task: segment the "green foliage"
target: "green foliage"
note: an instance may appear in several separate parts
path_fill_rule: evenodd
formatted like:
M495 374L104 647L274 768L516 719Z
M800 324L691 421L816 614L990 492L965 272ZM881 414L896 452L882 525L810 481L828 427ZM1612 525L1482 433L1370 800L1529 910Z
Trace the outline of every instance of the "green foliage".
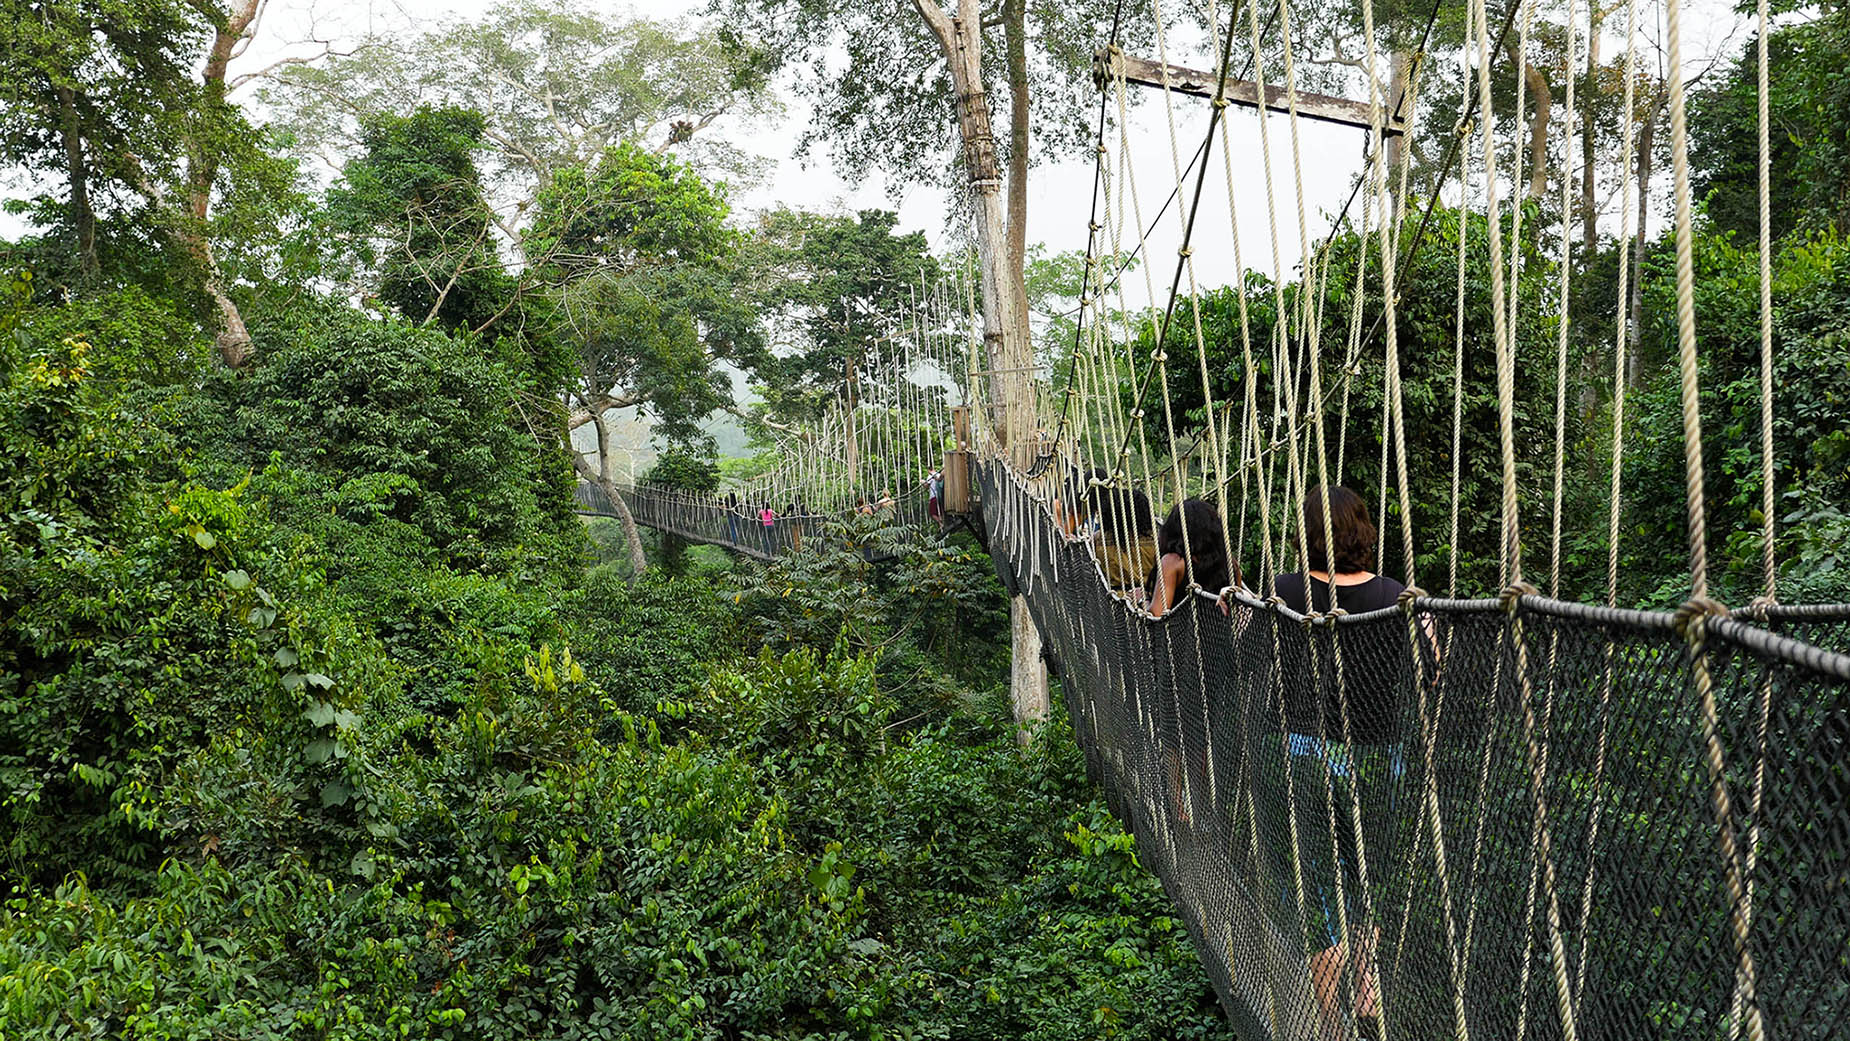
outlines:
M805 331L801 348L779 359L778 372L769 391L774 411L802 418L816 418L820 407L844 394L853 402L879 391L865 386L870 368L893 364L910 311L924 288L937 280L941 271L922 232L896 233L897 213L868 209L851 218L780 210L764 216L755 232L756 264L769 271L762 291L767 309L784 312Z
M662 453L641 481L649 485L699 493L713 493L719 486L719 466L714 460L682 450L671 449Z
M570 631L579 661L592 681L616 706L644 713L661 704L686 704L705 683L712 668L725 663L729 642L721 637L732 628L732 616L714 585L716 576L702 571L676 580L651 571L633 584L606 567L589 572L580 586L562 598L558 611Z
M901 718L928 717L964 700L1006 671L1009 652L1006 598L988 558L968 537L929 536L882 513L805 522L802 553L786 555L764 565L740 562L727 586L742 640L748 648L806 649L817 654L837 650L877 655L882 683L899 699Z
M37 343L59 343L66 339L108 345L108 349L91 355L90 362L95 377L113 387L160 386L202 378L214 357L210 341L194 315L171 301L155 297L138 285L132 285L74 298L62 306L38 308L25 317L25 333Z
M515 280L502 269L491 234L494 216L488 207L474 157L483 148L484 118L480 113L463 109L421 107L407 117L386 112L367 116L362 125L363 154L346 165L343 183L330 193L329 206L335 221L357 237L363 259L378 266L377 292L381 300L413 323L435 322L446 328L482 329L507 312Z
M577 363L571 390L579 408L598 416L612 409L636 405L655 421L655 435L672 446L698 446L708 440L697 421L731 402L731 384L719 361L754 370L768 359L756 311L737 293L729 265L737 236L724 222L728 209L722 187L706 183L689 166L627 142L606 150L594 165L563 170L546 187L524 247L558 287L549 337L572 345Z
M576 523L565 510L569 477L557 455L540 449L526 432L518 385L503 365L484 357L477 343L394 322L372 322L349 312L254 328L265 362L249 379L215 384L228 435L213 451L235 465L260 469L259 489L278 495L279 519L314 535L334 554L357 558L383 545L390 554L463 569L515 570L534 575L574 560Z
M9 1022L32 1032L117 1030L176 1039L210 1029L261 1037L311 1032L331 1037L587 1037L1226 1037L1212 995L1156 882L1136 864L1131 841L1094 806L1070 808L1083 783L1071 743L1054 740L1024 754L994 721L966 743L937 727L896 730L870 660L793 652L720 672L684 711L701 724L676 743L649 721L601 704L573 657L540 648L516 671L446 717L311 708L303 714L311 734L323 719L345 773L319 796L324 815L351 814L368 835L341 859L278 852L263 815L224 815L196 855L167 861L144 896L123 899L74 878L51 890L15 894L0 921L0 971ZM206 785L234 781L246 801L273 779L263 739L245 755L248 734L221 736L200 756Z
M1778 552L1782 567L1781 599L1791 602L1833 602L1850 599L1850 577L1841 550L1846 521L1841 508L1850 498L1850 242L1833 232L1789 240L1773 262L1775 470ZM1709 533L1713 563L1711 579L1727 602L1744 603L1760 592L1761 502L1758 258L1724 234L1708 232L1695 242L1697 327L1702 338L1701 382ZM1679 601L1687 592L1684 459L1678 374L1668 367L1633 396L1635 430L1626 460L1626 570L1637 596L1661 605ZM1647 334L1673 344L1676 330L1668 256L1657 278L1646 284L1652 322ZM1654 576L1669 576L1653 587Z
M691 166L626 141L610 148L591 164L564 169L540 192L538 214L525 240L529 256L544 258L564 272L580 272L601 267L627 271L643 264L679 262L696 265L717 261L731 246L732 232L722 223L729 210L722 189L703 180Z
M77 869L114 882L136 878L161 858L163 782L187 750L249 719L279 694L273 650L305 659L304 643L319 632L281 608L278 596L312 596L321 583L320 570L246 502L246 483L222 491L190 482L157 490L144 487L137 472L146 457L89 377L89 344L68 340L58 348L38 350L13 373L5 389L0 444L8 477L0 486L0 604L7 622L0 631L0 784L8 875L45 882Z
M65 182L64 197L40 196L69 243L67 255L77 261L72 281L90 282L96 278L108 243L97 243L98 217L119 186L133 191L138 177L154 173L138 163L160 163L159 156L178 154L183 122L192 110L197 89L191 82L190 65L208 27L200 9L179 0L85 0L17 8L0 25L0 95L8 100L0 109L0 161L48 176L38 183Z
M966 545L935 542L904 562L871 567L848 541L896 538L876 517L814 537L842 542L821 573L759 576L807 583L801 596L735 605L714 572L628 583L602 568L577 581L524 555L467 503L502 500L517 517L542 516L565 495L518 464L432 460L408 444L514 444L515 417L495 404L497 370L462 341L396 324L320 324L306 317L249 378L124 394L90 375L86 343L34 349L7 366L0 551L0 778L9 898L0 914L0 1020L24 1036L477 1037L970 1037L1223 1036L1210 989L1153 880L1088 796L1076 750L1058 734L1023 752L1001 704L968 693L1000 672L1003 601L986 563ZM868 607L803 628L816 646L771 636L763 620L807 602ZM131 438L118 410L129 404L167 424ZM261 454L264 467L228 486L204 478ZM470 376L476 391L443 383L431 362ZM930 664L956 645L958 670Z
M1844 58L1850 51L1850 9L1828 7L1797 23L1774 27L1768 39L1771 234L1778 241L1796 229L1850 228L1850 70ZM1748 42L1739 58L1718 82L1692 95L1690 129L1694 141L1695 191L1706 200L1706 213L1720 230L1737 232L1745 241L1756 241L1759 233L1758 40Z

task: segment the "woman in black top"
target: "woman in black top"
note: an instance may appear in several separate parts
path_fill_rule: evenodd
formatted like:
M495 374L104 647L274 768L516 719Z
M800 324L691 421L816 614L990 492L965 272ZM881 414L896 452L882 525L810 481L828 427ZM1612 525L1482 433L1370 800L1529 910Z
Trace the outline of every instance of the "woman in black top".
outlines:
M1399 696L1410 674L1404 634L1375 634L1365 627L1279 625L1285 739L1297 833L1312 981L1326 1038L1342 1037L1345 1009L1362 1025L1379 1018L1379 998L1375 959L1380 927L1368 921L1360 868L1366 856L1370 881L1380 886L1393 854L1394 795L1404 768L1399 746ZM1339 609L1352 616L1396 605L1404 586L1395 579L1375 573L1376 528L1361 497L1347 488L1311 488L1302 507L1307 570L1277 576L1274 591L1289 609L1308 616ZM1363 823L1359 846L1353 823L1357 806ZM1358 964L1350 967L1350 947L1358 948ZM1348 937L1338 923L1339 904ZM1342 668L1336 668L1339 638ZM1285 896L1295 906L1295 892Z

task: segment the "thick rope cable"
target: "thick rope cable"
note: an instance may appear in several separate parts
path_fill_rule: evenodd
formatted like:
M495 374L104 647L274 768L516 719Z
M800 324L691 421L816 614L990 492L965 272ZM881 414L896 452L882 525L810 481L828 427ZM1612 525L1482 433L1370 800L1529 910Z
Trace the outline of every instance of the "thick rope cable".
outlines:
M1697 343L1695 324L1693 277L1693 234L1687 147L1686 113L1680 44L1680 6L1677 0L1667 0L1669 81L1675 208L1676 313L1680 399L1683 427L1688 535L1692 596L1700 598L1708 595L1708 570Z
M1558 267L1557 345L1549 596L1559 598L1560 591L1568 361L1572 248L1573 200L1571 169L1561 176L1561 243ZM1576 76L1566 76L1563 130L1563 141L1571 141L1574 136L1577 111L1575 104ZM1567 68L1576 69L1577 0L1568 0L1566 18L1567 32ZM1554 650L1551 644L1550 661L1552 673Z
M1513 410L1513 366L1502 257L1502 247L1498 205L1496 144L1490 85L1490 44L1485 25L1484 0L1471 0L1480 58L1477 70L1480 117L1485 165L1487 228L1491 280L1493 338L1496 349L1499 418L1498 428L1503 484L1500 584L1509 585L1512 575L1521 575L1520 545L1515 458L1511 414Z
M1617 604L1622 489L1628 329L1628 255L1634 206L1633 160L1635 148L1635 75L1637 51L1638 0L1628 0L1621 152L1622 208L1616 274L1610 482L1609 491L1606 604L1610 607ZM1586 847L1590 851L1598 848L1615 680L1616 646L1610 638L1606 641L1600 701L1600 727L1596 746ZM1583 884L1578 932L1581 938L1575 993L1585 995L1590 945L1590 923L1597 859L1589 855Z
M1694 315L1693 244L1685 89L1682 66L1680 0L1667 0L1666 15L1675 218L1678 365L1683 426L1692 600L1685 627L1690 639L1691 672L1701 710L1706 750L1705 760L1712 787L1712 801L1727 889L1729 919L1737 957L1736 977L1737 1001L1745 1008L1750 1041L1762 1041L1764 1029L1756 996L1756 969L1751 947L1742 862L1735 835L1734 814L1728 792L1714 688L1707 655L1707 624L1715 612L1708 598L1708 570L1700 409L1698 351Z
M1762 554L1763 581L1761 602L1768 605L1777 603L1777 573L1774 512L1775 478L1773 447L1773 342L1772 338L1769 92L1769 6L1767 0L1759 0L1757 7L1757 39L1756 44L1759 289ZM1755 884L1760 850L1761 807L1764 795L1769 721L1774 684L1771 667L1761 667L1756 725L1756 756L1748 814L1749 822L1741 915L1745 929L1751 931L1754 915ZM1738 1030L1748 998L1747 989L1737 980L1730 1019L1731 1029Z
M1759 0L1757 7L1758 33L1756 50L1757 68L1757 106L1759 258L1760 432L1762 482L1762 539L1763 595L1768 602L1777 601L1777 572L1775 530L1775 490L1773 392L1773 340L1771 272L1772 243L1770 206L1769 79L1768 39L1770 24L1767 0Z

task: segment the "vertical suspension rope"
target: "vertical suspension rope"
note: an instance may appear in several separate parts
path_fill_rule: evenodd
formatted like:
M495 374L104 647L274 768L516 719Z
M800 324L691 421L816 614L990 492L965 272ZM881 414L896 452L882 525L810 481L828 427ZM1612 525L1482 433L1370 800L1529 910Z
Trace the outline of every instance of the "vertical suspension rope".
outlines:
M1759 239L1760 435L1762 482L1762 543L1763 595L1769 603L1777 601L1777 573L1775 531L1775 486L1773 435L1773 353L1771 279L1771 259L1772 245L1770 208L1769 75L1768 36L1770 28L1768 0L1758 0L1757 78L1758 198Z
M1688 168L1685 87L1681 66L1680 31L1680 5L1678 0L1667 0L1667 21L1670 105L1675 203L1676 309L1680 396L1685 454L1685 479L1692 597L1702 598L1708 595L1708 574L1703 456L1700 417L1698 353L1695 324L1693 278L1693 242L1690 177Z
M1457 246L1457 276L1454 335L1453 398L1451 455L1450 522L1448 561L1448 597L1457 597L1458 590L1462 448L1463 374L1465 331L1465 292L1471 177L1469 141L1472 119L1469 109L1461 110L1456 132L1466 138L1463 148L1466 153L1460 164L1461 189L1459 205L1455 213Z
M1497 215L1498 204L1495 128L1491 100L1490 68L1491 52L1483 0L1470 0L1479 57L1477 72L1480 127L1485 160L1487 229L1492 303L1493 336L1496 352L1499 412L1498 430L1503 476L1500 586L1509 584L1511 576L1521 574L1520 544L1514 448L1511 414L1513 406L1513 369L1502 257L1501 228Z
M1570 267L1572 256L1572 178L1564 170L1561 179L1561 245L1559 265L1557 316L1557 356L1549 596L1559 598L1560 590L1568 347L1569 343ZM1567 78L1564 112L1563 141L1574 137L1576 112L1575 101L1576 77L1570 73ZM1567 68L1577 68L1575 51L1577 0L1568 0L1566 23L1568 27Z

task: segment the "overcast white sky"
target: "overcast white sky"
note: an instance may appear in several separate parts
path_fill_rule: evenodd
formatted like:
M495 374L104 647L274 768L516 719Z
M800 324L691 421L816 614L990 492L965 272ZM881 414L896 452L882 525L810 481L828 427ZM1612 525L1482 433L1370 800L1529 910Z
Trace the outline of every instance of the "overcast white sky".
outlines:
M734 192L735 207L744 212L780 204L829 212L875 207L898 209L902 227L922 229L940 246L948 242L945 194L929 186L896 184L878 175L862 183L847 184L831 167L825 152L803 166L794 156L797 140L811 113L785 86L786 109L782 118L755 124L721 122L713 130L775 162L774 171L759 184ZM311 23L318 35L344 38L377 27L468 18L490 7L493 0L455 0L449 4L404 0L332 5L311 0L273 0L261 40L244 60L253 68L269 62L285 42L307 37ZM1088 159L1038 166L1030 185L1029 239L1057 251L1085 249L1094 171ZM1313 237L1328 228L1316 215L1340 207L1361 161L1364 132L1305 122L1302 136L1304 198ZM1249 268L1273 269L1256 116L1234 108L1231 119L1235 185L1241 214L1243 260ZM1151 222L1176 181L1164 108L1153 98L1133 115L1132 154L1137 157L1134 174L1146 224ZM1203 286L1226 283L1233 269L1226 190L1217 151L1197 223L1194 257ZM1289 268L1299 256L1287 120L1274 118L1271 131L1282 226L1280 257ZM1147 252L1158 261L1150 271L1158 295L1164 294L1180 242L1182 207L1174 206L1163 218ZM617 0L590 0L591 6L663 19L698 18L706 0L652 0L634 5ZM1184 164L1205 132L1206 101L1178 96L1174 115ZM1146 291L1140 275L1125 287L1133 305L1141 303Z
M773 161L773 172L758 184L734 192L735 205L744 212L779 204L829 212L874 207L897 208L902 227L922 229L940 246L947 241L946 201L941 191L922 185L895 185L879 175L856 185L842 181L823 154L802 166L792 154L810 113L785 86L786 112L782 118L753 125L721 122L711 129ZM1340 208L1361 165L1364 131L1310 122L1301 122L1301 199L1296 191L1288 119L1273 115L1270 122L1278 262L1290 270L1301 255L1296 214L1300 207L1309 215L1302 237L1314 240L1328 229L1324 215ZM258 41L239 62L247 70L261 67L286 51L288 44L314 35L344 43L371 29L383 31L473 17L492 5L490 0L271 0ZM1043 243L1053 251L1084 249L1094 180L1089 159L1038 166L1030 185L1029 241ZM1256 113L1229 109L1233 188L1239 215L1241 259L1251 269L1274 271L1267 186ZM1147 224L1176 183L1164 106L1153 96L1132 117L1133 175ZM1226 187L1218 151L1213 160L1193 241L1195 273L1202 288L1227 283L1234 269ZM1721 47L1731 51L1739 44L1724 37L1737 20L1729 12L1730 0L1686 0L1686 51L1698 63ZM1154 261L1144 267L1158 297L1164 295L1181 237L1182 207L1176 205L1160 221L1145 254ZM591 7L661 19L698 18L706 0L586 0ZM1205 130L1206 101L1177 96L1173 113L1184 163ZM1127 280L1128 304L1139 306L1149 291L1142 273ZM0 214L0 234L18 234L18 220ZM1190 63L1173 40L1171 61Z

